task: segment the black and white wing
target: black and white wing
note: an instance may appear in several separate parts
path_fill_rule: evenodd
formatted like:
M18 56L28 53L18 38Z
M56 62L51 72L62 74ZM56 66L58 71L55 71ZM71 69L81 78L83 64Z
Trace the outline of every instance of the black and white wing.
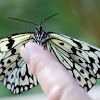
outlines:
M27 32L29 33L25 33L15 34L11 36L9 36L5 38L1 38L0 41L0 79L9 90L15 94L18 94L35 86L38 84L37 79L33 76L28 68L26 63L25 62L21 57L19 53L19 50L21 46L28 42L33 42L34 40L34 33L32 32Z
M59 61L73 76L82 87L87 91L92 88L92 87L96 82L97 79L100 78L100 49L97 48L81 41L74 39L64 35L51 32L48 33L51 39L50 38L46 45L47 49L56 56Z

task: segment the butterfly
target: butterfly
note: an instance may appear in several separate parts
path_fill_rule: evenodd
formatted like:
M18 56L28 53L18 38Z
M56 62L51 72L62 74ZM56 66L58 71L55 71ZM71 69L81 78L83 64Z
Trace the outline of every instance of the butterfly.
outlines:
M90 45L86 43L79 40L75 39L72 38L59 33L53 32L45 32L41 26L39 26L36 24L37 25L36 30L35 32L29 32L14 34L10 36L2 38L0 38L0 80L3 82L4 86L8 88L12 93L17 94L21 93L24 91L26 91L38 85L39 84L37 79L36 78L30 71L26 63L22 58L20 55L19 50L20 48L28 42L34 42L42 46L43 46L55 56L58 60L68 71L76 80L79 84L82 87L87 91L88 91L92 88L95 83L96 85L96 80L100 78L100 49Z

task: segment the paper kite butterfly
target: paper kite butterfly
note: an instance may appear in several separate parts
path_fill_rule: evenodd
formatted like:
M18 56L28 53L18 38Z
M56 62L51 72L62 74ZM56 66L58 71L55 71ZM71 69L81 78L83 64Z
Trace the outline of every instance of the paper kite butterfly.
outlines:
M81 87L82 87L87 91L89 91L93 86L96 82L96 80L100 78L100 49L90 45L84 42L72 38L59 33L51 32L46 32L42 29L41 25L39 26L36 24L37 25L36 30L35 32L26 32L24 33L14 34L10 36L2 38L0 38L0 80L3 82L4 86L8 88L12 93L17 94L22 93L20 92L26 91L39 84L35 76L33 76L28 68L27 64L25 62L21 57L19 53L19 49L28 42L34 42L38 44L43 46L55 56L58 60L71 74L77 81ZM47 17L41 24L46 20L48 19ZM17 20L19 19L11 18ZM51 15L49 18L52 17ZM20 20L18 21L23 21L21 20ZM28 22L26 21L25 21L23 22Z

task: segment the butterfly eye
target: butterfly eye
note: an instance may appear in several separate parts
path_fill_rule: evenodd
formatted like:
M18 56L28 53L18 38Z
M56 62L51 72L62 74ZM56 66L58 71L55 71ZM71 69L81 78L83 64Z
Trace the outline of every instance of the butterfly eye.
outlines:
M42 27L40 27L40 30L42 30Z
M38 27L36 27L36 30L38 30Z

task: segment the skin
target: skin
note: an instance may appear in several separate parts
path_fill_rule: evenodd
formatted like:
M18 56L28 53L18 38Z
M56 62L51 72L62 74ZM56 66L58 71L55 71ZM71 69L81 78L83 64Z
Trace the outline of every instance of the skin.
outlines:
M69 73L58 61L48 50L44 49L45 48L41 46L34 43L27 43L25 46L21 47L20 52L21 55L28 65L28 66L31 71L37 78L41 87L46 95L48 99L49 100L92 100L86 93L78 84L76 81Z

